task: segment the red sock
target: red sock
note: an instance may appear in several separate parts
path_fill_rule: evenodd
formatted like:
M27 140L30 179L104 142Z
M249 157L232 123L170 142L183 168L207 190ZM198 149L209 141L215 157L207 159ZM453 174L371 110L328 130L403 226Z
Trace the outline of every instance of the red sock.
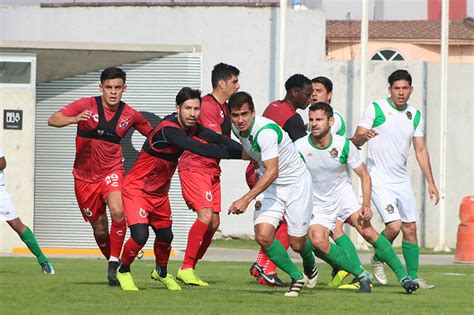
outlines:
M256 262L259 266L263 267L266 263L268 261L268 257L261 248L260 250L257 257Z
M171 243L165 242L161 242L155 239L154 246L155 261L157 266L166 266L168 263L171 250Z
M107 260L110 258L110 250L111 252L110 245L110 236L108 235L104 238L98 238L95 234L94 236L95 240L100 250L104 256Z
M125 243L121 258L121 261L122 265L126 266L130 266L133 262L138 253L144 246L144 244L140 245L135 242L133 238L129 238Z
M121 220L123 221L118 222L112 221L110 232L110 256L118 258L120 255L124 241L126 232L126 228L127 228L125 219Z
M212 230L208 229L204 235L202 243L198 251L197 258L194 263L194 268L198 260L202 259L204 255L209 247L212 241L213 236L215 232Z
M198 252L202 242L205 234L208 228L208 225L204 223L197 219L189 231L187 245L184 260L181 269L192 269L198 256Z

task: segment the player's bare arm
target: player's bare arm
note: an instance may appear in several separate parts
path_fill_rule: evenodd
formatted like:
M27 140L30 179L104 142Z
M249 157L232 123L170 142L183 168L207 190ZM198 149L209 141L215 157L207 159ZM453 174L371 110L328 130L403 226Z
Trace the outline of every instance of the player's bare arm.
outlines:
M5 157L1 157L0 160L0 170L4 170L6 167L7 166L6 159Z
M67 126L71 124L76 124L82 121L85 121L92 117L93 113L89 110L85 110L76 116L67 116L63 115L60 111L53 113L48 120L48 124L49 126L58 127L58 128Z
M414 147L416 158L421 169L427 181L428 185L428 191L431 200L435 200L435 204L437 205L439 201L439 194L433 177L432 172L429 155L428 151L425 144L424 137L414 137L412 141Z
M361 207L359 211L360 216L364 221L368 221L372 218L371 201L371 179L364 162L362 164L353 170L358 176L360 178L362 191L362 196L363 198Z
M369 140L373 138L378 135L377 131L373 129L369 129L359 126L358 126L351 140L356 147L359 148L363 145Z
M254 187L247 193L242 197L232 203L228 210L228 214L241 214L245 212L249 204L252 200L266 189L275 181L278 176L279 171L278 168L278 157L263 161L265 168L265 172L258 180Z

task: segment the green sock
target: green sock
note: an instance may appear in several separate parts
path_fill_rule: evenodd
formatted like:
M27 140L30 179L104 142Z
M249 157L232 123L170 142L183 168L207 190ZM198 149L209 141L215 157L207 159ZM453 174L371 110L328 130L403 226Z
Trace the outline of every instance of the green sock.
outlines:
M347 235L344 234L334 241L336 242L335 243L344 250L349 258L350 259L356 262L360 265L362 265L356 248L351 240Z
M408 275L402 264L400 260L396 254L391 244L385 236L384 234L380 234L380 235L374 243L373 245L375 250L376 255L380 258L380 260L388 264L395 273L399 281L404 278Z
M339 270L340 268L336 263L328 259L326 255L323 255L325 254L321 252L316 249L313 249L314 254L319 258L328 264L333 268L331 269Z
M342 269L356 276L357 277L361 275L365 271L360 264L356 262L351 260L342 248L335 244L331 243L329 253L326 255L328 259L338 265ZM325 254L316 249L314 249L318 257Z
M378 256L376 252L373 257L373 260L376 261L381 261L383 260L379 257ZM393 241L390 241L386 236L384 232L386 231L383 231L379 234L382 235L392 244L393 244Z
M37 257L38 263L43 263L48 262L48 260L41 250L36 240L34 235L31 230L27 227L26 226L26 230L20 236L21 240L25 243L31 252Z
M299 280L303 279L303 275L296 266L291 260L289 256L287 251L277 239L274 239L271 245L266 249L264 251L268 256L272 262L276 264L277 266L288 274L289 274L291 278Z
M303 250L300 254L301 257L303 261L303 267L305 271L311 271L315 264L315 257L313 253L313 249L314 247L311 242L307 238L306 240L306 244Z
M418 278L417 274L419 265L419 248L417 244L410 243L402 241L402 251L405 261L408 273L411 279L416 279Z

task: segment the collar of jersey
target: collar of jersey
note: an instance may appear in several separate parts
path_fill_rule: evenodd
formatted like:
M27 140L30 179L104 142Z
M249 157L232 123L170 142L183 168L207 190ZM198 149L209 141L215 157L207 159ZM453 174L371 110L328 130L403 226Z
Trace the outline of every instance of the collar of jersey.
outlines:
M248 138L252 133L253 128L255 123L255 118L254 116L250 130L247 136L245 136L241 133L243 132L239 132L240 136L242 136L244 138Z
M403 109L399 109L391 102L390 98L388 98L386 99L390 106L396 110L400 112L402 112L406 110L408 106L408 103L406 103L404 108Z
M329 148L332 145L333 137L331 133L330 137L330 141L329 145L323 148L320 148L312 143L311 138L311 134L309 134L308 137L308 141L310 145L314 148L318 150L325 150Z

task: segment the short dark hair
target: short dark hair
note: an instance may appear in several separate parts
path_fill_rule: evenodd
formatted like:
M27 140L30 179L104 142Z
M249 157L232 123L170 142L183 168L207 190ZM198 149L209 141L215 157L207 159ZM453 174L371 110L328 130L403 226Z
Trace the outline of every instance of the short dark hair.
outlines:
M233 94L228 101L229 112L232 109L239 109L246 103L248 103L249 108L251 112L254 112L254 105L253 100L250 94L246 92L241 91Z
M334 115L332 107L328 104L323 102L317 102L319 103L314 103L310 105L309 110L309 112L312 112L318 110L323 110L328 118L328 119L332 117Z
M237 68L231 65L227 64L221 62L221 63L216 64L213 69L211 75L211 79L212 87L215 88L218 86L218 82L221 80L227 81L232 78L232 75L238 76L240 72Z
M319 76L312 79L312 83L319 83L323 85L328 93L332 92L333 88L333 84L331 80L328 78L324 76Z
M100 78L101 83L102 83L106 80L116 79L118 78L122 79L125 84L126 80L126 73L121 69L117 67L108 67L102 71Z
M302 74L295 74L290 77L289 77L285 83L285 88L287 92L294 88L303 88L305 84L306 85L311 85L311 80Z
M399 69L395 71L388 77L388 82L391 87L395 81L404 80L408 82L411 87L412 83L412 78L410 74L407 70L401 69Z
M176 96L176 105L180 106L186 101L190 99L199 99L200 104L201 102L201 91L197 89L193 89L189 87L183 87L178 93Z

